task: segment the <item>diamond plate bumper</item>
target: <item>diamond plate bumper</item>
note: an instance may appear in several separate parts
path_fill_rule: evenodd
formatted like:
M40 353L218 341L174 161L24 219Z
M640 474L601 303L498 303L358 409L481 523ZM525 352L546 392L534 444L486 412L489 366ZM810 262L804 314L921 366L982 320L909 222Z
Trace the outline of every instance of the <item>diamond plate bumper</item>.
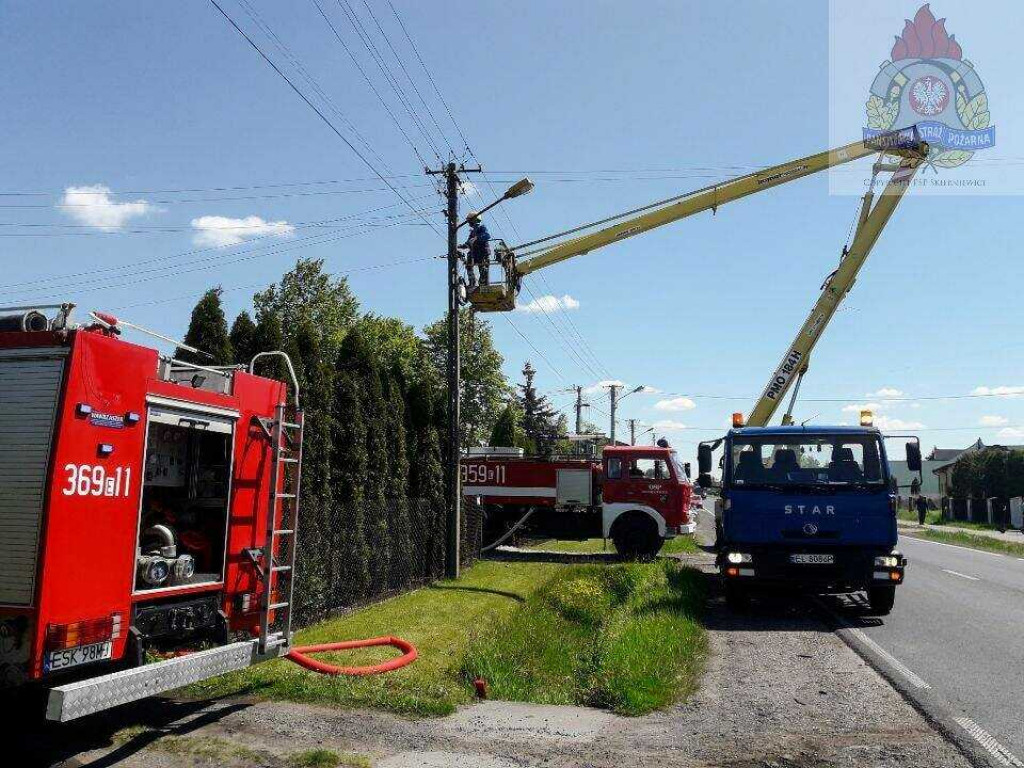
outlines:
M254 662L257 641L245 641L102 676L53 688L49 695L46 716L48 720L65 722L117 706L135 701L228 672L246 668Z

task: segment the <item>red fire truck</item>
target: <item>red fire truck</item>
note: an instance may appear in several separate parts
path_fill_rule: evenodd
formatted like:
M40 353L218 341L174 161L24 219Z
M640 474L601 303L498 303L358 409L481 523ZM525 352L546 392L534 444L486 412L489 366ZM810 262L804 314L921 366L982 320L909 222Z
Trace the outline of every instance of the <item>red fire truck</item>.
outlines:
M292 404L285 384L239 368L187 364L121 339L118 319L94 312L92 324L76 327L68 321L72 305L0 310L0 688L40 685L50 689L47 718L68 720L284 654L289 648L302 426L296 385ZM170 651L204 641L207 649L146 665L147 651Z
M676 452L664 444L660 446L606 446L600 459L566 457L549 459L522 457L515 449L477 448L460 463L464 495L484 503L490 529L508 529L529 514L530 527L560 538L611 537L618 553L623 557L652 556L658 552L666 539L693 533L695 527L690 508L692 493L688 467L680 464Z

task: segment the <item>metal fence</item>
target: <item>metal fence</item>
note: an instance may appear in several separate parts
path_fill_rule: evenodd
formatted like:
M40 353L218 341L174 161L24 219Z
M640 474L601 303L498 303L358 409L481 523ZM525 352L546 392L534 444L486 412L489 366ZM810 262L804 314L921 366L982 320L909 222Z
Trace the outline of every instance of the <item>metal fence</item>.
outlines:
M304 515L300 523L297 554L294 620L297 626L303 626L341 612L413 589L443 577L446 557L447 515L443 506L426 500L405 498L349 507L337 507L314 516ZM483 528L483 508L467 500L462 506L461 559L463 567L469 566L479 557Z

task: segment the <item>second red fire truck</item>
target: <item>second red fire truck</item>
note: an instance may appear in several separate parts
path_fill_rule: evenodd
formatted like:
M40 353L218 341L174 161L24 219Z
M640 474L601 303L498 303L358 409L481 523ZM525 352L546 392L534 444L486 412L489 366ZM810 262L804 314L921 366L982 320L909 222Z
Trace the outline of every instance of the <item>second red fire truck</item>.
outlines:
M689 468L679 462L676 452L665 446L605 446L601 458L550 458L523 457L515 448L476 448L461 461L463 495L480 500L488 516L488 528L500 530L512 526L529 514L532 529L560 538L582 539L593 537L612 538L617 552L624 557L653 556L668 538L692 534L696 526L689 510L693 491L688 478Z

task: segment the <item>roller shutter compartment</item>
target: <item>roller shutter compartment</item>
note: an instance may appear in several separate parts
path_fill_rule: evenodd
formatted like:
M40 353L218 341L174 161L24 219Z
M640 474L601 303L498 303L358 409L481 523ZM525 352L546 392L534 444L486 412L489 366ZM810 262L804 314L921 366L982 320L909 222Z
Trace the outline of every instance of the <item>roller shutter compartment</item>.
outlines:
M31 605L34 595L41 526L49 460L66 357L54 355L52 350L0 350L0 605Z

